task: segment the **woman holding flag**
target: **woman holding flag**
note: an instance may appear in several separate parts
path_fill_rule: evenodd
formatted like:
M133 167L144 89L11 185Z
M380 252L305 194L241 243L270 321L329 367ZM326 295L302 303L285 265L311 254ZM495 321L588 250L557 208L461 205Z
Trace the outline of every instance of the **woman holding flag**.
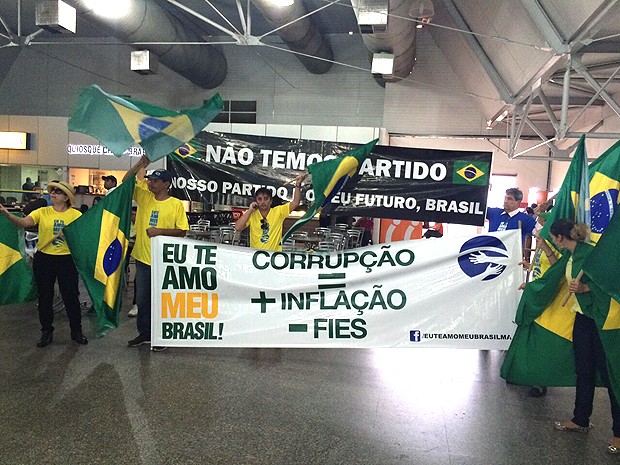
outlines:
M607 449L610 454L620 454L620 408L610 384L606 357L597 327L592 316L596 298L592 288L595 284L582 275L583 264L594 248L585 242L589 236L589 228L584 224L575 224L572 220L562 219L554 222L550 229L551 239L559 250L566 250L570 255L566 268L566 277L569 284L569 291L575 293L576 299L571 310L575 312L575 320L573 330L573 349L575 358L576 380L576 393L573 419L554 423L555 430L584 433L590 429L590 417L592 413L597 369L609 395L613 424L613 437Z
M37 343L37 347L44 347L52 343L54 329L53 325L54 315L53 307L54 285L57 280L71 329L71 339L80 344L87 344L88 340L82 333L80 305L78 295L78 273L62 233L63 228L81 216L81 211L71 208L75 199L75 193L73 187L63 181L49 182L48 189L52 205L34 210L25 217L18 217L10 213L0 204L0 213L4 215L15 225L22 228L38 226L39 241L33 263L33 270L38 293L38 308L41 327L41 338Z

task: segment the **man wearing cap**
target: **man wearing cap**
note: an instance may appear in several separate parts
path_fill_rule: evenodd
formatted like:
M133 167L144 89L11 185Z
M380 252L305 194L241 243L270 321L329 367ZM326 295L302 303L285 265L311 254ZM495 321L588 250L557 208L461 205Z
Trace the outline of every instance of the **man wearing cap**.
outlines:
M110 194L117 186L117 178L113 175L108 175L101 178L104 180L104 188L107 190L106 195Z
M137 324L138 336L127 343L130 348L151 342L151 238L160 235L180 237L184 237L189 227L187 217L182 202L178 199L171 196L168 191L172 182L172 176L169 171L162 169L155 170L143 178L143 172L150 162L144 155L137 164L125 174L123 181L136 173L137 179L133 197L137 204L136 220L135 224L136 238L132 254L136 262L136 275L135 279L136 301L138 309ZM151 347L155 351L165 349L160 347Z
M79 218L81 214L79 210L71 208L75 200L75 192L73 187L66 182L56 181L48 184L52 205L39 208L29 213L26 217L22 218L10 214L4 207L0 205L0 213L5 215L15 225L22 228L32 227L38 225L38 248L33 261L33 270L38 293L38 309L41 326L41 336L36 347L44 347L52 343L54 329L54 312L53 308L54 286L57 280L68 318L71 332L71 339L80 344L87 344L88 340L82 333L80 305L78 295L78 273L62 233L64 227Z

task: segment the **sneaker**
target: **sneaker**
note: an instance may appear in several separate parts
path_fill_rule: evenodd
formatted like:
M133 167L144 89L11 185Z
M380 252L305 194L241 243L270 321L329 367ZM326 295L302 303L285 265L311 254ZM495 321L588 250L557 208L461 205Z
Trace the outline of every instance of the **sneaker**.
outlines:
M128 347L136 347L143 344L150 344L150 336L145 334L139 334L137 337L129 341L128 342Z
M166 350L168 348L165 346L152 346L151 349L151 351L156 352L161 352Z
M135 303L129 311L128 314L129 317L136 317L138 314L138 308L136 304Z

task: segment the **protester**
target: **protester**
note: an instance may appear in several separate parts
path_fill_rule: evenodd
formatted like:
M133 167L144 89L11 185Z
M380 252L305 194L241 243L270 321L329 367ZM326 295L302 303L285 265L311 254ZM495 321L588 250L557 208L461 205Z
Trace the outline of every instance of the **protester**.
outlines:
M520 204L523 199L523 194L521 190L517 188L510 188L505 191L504 204L503 208L487 208L487 218L489 221L489 232L521 229L523 249L523 258L529 262L531 242L531 236L536 224L536 219L523 212L518 210Z
M134 191L134 199L137 204L136 223L135 221L136 239L132 254L136 262L136 275L135 280L136 300L138 309L137 322L138 336L127 343L130 348L151 342L151 238L160 235L179 237L184 237L189 227L187 218L182 201L169 195L169 191L172 181L172 176L170 172L162 169L155 170L143 178L143 171L150 162L144 155L138 163L125 174L123 181L137 173L136 187ZM166 348L153 346L152 351L164 350Z
M117 178L113 175L109 175L101 177L104 181L104 187L107 191L105 195L107 195L111 193L117 186Z
M303 181L308 175L308 172L295 177L295 187L292 201L272 208L273 197L270 190L264 187L258 189L255 193L254 200L250 206L236 222L235 227L236 231L241 231L249 225L250 229L250 247L260 249L278 251L283 250L281 245L284 220L299 206L301 199L301 185Z
M594 248L585 242L589 235L589 228L584 224L575 224L572 220L562 219L554 222L550 229L551 239L558 249L567 251L570 255L566 270L566 277L569 282L569 291L575 294L575 302L571 310L575 312L575 320L573 330L573 348L575 359L576 378L577 376L574 415L571 420L555 422L555 430L585 433L590 429L590 417L592 413L597 370L609 396L613 425L613 436L607 449L609 453L620 454L620 407L611 387L607 367L606 357L598 331L592 316L595 302L591 287L596 285L585 276L576 279L586 260Z
M67 182L50 182L48 189L53 205L36 209L23 218L12 215L1 205L0 212L18 227L27 228L38 225L38 250L34 256L33 267L38 294L38 309L41 326L41 338L37 343L37 347L44 347L52 343L54 328L53 324L54 316L53 304L54 290L54 285L57 280L69 321L71 332L71 339L80 344L87 344L88 340L82 333L80 304L78 297L78 273L62 233L63 227L71 223L81 216L80 211L71 207L74 202L75 191Z

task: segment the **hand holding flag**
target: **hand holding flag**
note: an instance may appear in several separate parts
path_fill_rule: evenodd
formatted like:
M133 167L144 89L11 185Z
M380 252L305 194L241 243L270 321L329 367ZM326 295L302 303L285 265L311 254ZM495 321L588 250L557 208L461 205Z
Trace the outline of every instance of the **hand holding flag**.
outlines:
M363 162L371 152L379 139L374 140L345 154L338 158L327 160L309 165L308 170L312 177L312 186L315 197L313 204L309 207L305 215L296 222L284 235L282 239L282 244L298 229L313 218L322 209L328 209L331 205L331 201L334 196L339 193L349 180L358 173Z

